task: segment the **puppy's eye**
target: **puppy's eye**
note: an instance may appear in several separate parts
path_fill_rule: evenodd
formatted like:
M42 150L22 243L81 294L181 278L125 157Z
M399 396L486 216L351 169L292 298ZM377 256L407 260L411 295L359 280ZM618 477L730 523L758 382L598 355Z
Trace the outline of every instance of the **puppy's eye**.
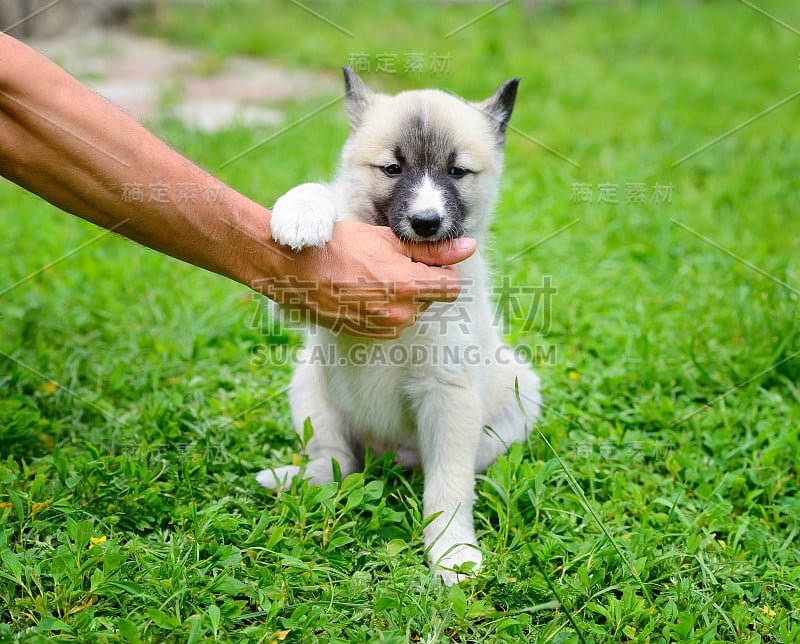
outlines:
M399 175L403 172L401 168L398 164L388 164L382 167L383 172L388 176L395 176Z
M448 169L448 173L451 177L458 178L464 177L469 171L462 167L457 166L453 166Z

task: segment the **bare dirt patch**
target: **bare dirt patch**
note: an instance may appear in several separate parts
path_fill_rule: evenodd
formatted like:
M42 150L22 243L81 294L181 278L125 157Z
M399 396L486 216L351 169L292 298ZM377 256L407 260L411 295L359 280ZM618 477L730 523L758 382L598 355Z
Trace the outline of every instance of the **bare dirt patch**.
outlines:
M208 131L223 129L235 123L274 126L283 122L281 103L339 91L338 79L333 76L288 69L259 59L239 57L218 60L195 50L174 46L163 40L139 36L116 30L97 29L82 33L68 33L54 37L28 40L29 44L62 66L97 92L137 120L154 120L170 114L183 120L188 126Z

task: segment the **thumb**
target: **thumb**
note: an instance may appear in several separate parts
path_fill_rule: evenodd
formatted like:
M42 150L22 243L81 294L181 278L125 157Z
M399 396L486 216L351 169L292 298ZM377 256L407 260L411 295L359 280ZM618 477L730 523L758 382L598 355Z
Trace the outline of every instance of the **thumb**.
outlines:
M403 243L400 251L414 261L433 266L447 266L459 263L472 255L478 246L476 240L471 238L460 238L441 242Z

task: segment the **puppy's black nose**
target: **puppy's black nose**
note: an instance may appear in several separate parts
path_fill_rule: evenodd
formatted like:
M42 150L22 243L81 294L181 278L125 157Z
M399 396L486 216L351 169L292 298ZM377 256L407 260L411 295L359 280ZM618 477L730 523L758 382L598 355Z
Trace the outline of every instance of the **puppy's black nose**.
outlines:
M431 237L438 231L441 225L441 218L435 210L426 210L411 215L410 222L411 226L415 233L423 237Z

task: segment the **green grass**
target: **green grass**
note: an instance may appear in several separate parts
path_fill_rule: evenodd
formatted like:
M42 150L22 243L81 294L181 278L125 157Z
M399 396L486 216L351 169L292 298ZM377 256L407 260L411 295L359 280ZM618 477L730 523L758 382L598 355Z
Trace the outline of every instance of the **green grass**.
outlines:
M546 385L546 413L527 445L516 446L479 480L476 522L486 562L478 577L448 591L422 565L421 476L404 473L385 458L368 464L367 472L322 488L298 487L279 497L257 487L252 474L268 464L285 462L302 449L290 426L284 395L291 367L253 359L267 339L245 289L108 235L0 296L0 641L274 641L800 642L800 411L798 101L791 101L676 166L678 160L800 90L800 38L742 3L721 2L511 3L448 38L443 36L492 6L378 2L357 10L347 3L307 4L353 34L353 39L291 4L245 2L173 5L141 20L139 27L221 58L238 52L333 74L356 53L366 54L373 68L379 54L451 55L450 73L370 73L367 81L388 91L434 84L479 99L508 77L522 75L492 249L498 284L539 285L548 274L557 288L548 324L531 330L520 318L509 320L510 341L555 352L538 369ZM338 105L222 169L224 161L269 135L269 130L237 128L209 136L167 121L156 128L166 140L243 192L267 204L295 183L330 176L347 127ZM101 234L97 229L66 216L8 183L0 186L0 291ZM756 3L791 26L800 27L800 10L789 0ZM317 100L288 107L290 122L323 104ZM644 204L625 199L628 184L645 184ZM599 203L601 184L617 186L617 203ZM592 188L590 204L570 198L578 183ZM670 203L655 203L655 185L672 186ZM550 153L534 141L541 141L579 166Z

